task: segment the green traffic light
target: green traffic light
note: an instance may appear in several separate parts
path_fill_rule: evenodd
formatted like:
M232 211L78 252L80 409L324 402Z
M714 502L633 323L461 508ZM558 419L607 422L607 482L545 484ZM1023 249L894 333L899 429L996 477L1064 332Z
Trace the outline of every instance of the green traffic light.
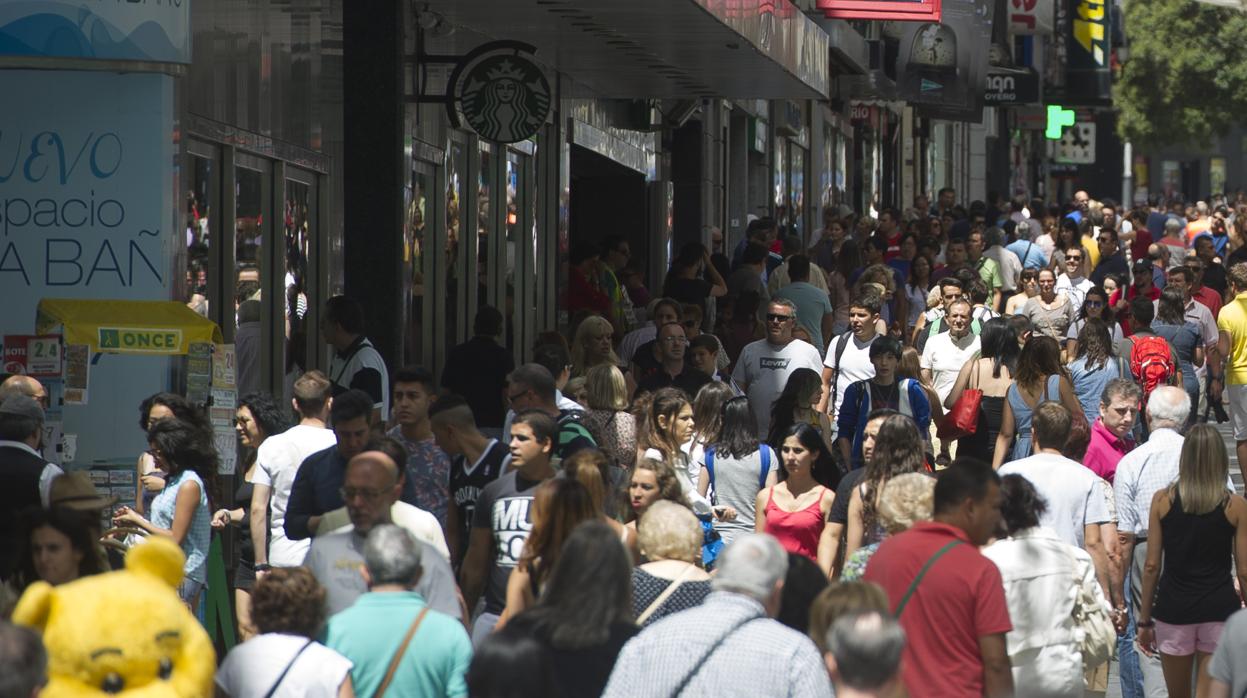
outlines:
M1070 109L1066 109L1059 105L1047 105L1047 116L1045 134L1045 138L1052 140L1058 140L1061 138L1064 128L1075 124L1075 112Z

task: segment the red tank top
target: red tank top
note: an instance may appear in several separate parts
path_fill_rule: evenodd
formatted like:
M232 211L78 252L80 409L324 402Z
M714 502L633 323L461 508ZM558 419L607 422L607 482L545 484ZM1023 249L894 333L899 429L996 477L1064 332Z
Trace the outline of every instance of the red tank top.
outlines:
M766 532L774 536L787 551L803 555L813 560L817 560L818 543L825 523L825 518L821 511L821 502L824 488L820 488L819 495L811 505L793 512L782 510L773 500L774 487L772 488L765 507L766 521Z

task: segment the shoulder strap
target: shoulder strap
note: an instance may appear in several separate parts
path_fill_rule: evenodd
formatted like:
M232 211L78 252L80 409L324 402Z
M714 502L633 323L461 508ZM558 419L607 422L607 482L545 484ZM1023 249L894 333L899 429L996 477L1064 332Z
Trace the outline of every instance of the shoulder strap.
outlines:
M852 335L852 330L844 332L837 340L836 347L834 354L834 362L830 396L827 408L829 413L836 408L836 402L838 391L838 383L839 379L841 358Z
M314 639L309 638L300 648L291 659L279 675L276 680L265 694L263 698L272 698L288 673L301 655L314 641Z
M706 651L692 664L692 668L677 685L670 695L674 698L680 696L691 681L699 672L709 658L721 647L723 642L739 629L748 623L759 618L759 616L748 616L733 624L713 642L709 645Z
M670 596L674 594L683 583L685 579L696 567L690 564L673 580L667 586L644 610L636 619L636 625L641 626L655 613Z
M392 681L404 654L419 626L429 611L427 604L416 617L391 660L383 680L374 694L374 698L381 698Z
M909 389L914 380L908 378L899 380L899 401L898 405L900 413L906 416L913 417L913 412L910 400Z
M761 463L759 481L759 490L765 488L767 478L770 468L771 447L766 444L760 444L760 459Z
M936 561L953 548L962 542L958 539L954 539L942 547L933 554L919 571L900 600L893 615L899 619L922 579Z
M705 449L705 463L709 476L711 489L713 489L715 484L714 465L714 446L710 446Z

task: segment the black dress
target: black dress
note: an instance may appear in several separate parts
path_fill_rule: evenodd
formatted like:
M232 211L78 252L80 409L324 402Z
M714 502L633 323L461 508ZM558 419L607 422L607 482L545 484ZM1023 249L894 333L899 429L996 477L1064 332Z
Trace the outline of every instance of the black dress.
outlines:
M1175 489L1171 509L1161 520L1164 560L1153 616L1157 620L1174 625L1223 622L1241 606L1234 588L1232 555L1235 530L1226 517L1225 510L1229 501L1228 497L1211 511L1203 514L1191 514L1184 511L1179 496Z
M239 531L239 563L235 573L234 588L248 590L252 589L256 580L254 567L255 563L254 546L250 533L250 503L252 498L253 484L243 478L235 492L235 502L241 504L243 511L243 517L236 530Z
M958 457L972 457L988 463L992 463L997 436L1001 428L1003 417L1003 408L1006 397L1002 396L989 396L983 395L981 399L976 432L971 435L958 440Z

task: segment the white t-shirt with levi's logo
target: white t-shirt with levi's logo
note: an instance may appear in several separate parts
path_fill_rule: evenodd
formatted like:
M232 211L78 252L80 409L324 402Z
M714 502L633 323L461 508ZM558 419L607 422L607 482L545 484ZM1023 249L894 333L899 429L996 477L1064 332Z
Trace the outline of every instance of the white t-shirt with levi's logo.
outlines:
M799 368L809 368L817 373L821 373L822 357L814 346L802 340L793 340L781 348L764 339L749 344L742 350L732 375L733 380L744 388L757 422L759 438L765 438L769 429L772 404L782 392L790 375Z

